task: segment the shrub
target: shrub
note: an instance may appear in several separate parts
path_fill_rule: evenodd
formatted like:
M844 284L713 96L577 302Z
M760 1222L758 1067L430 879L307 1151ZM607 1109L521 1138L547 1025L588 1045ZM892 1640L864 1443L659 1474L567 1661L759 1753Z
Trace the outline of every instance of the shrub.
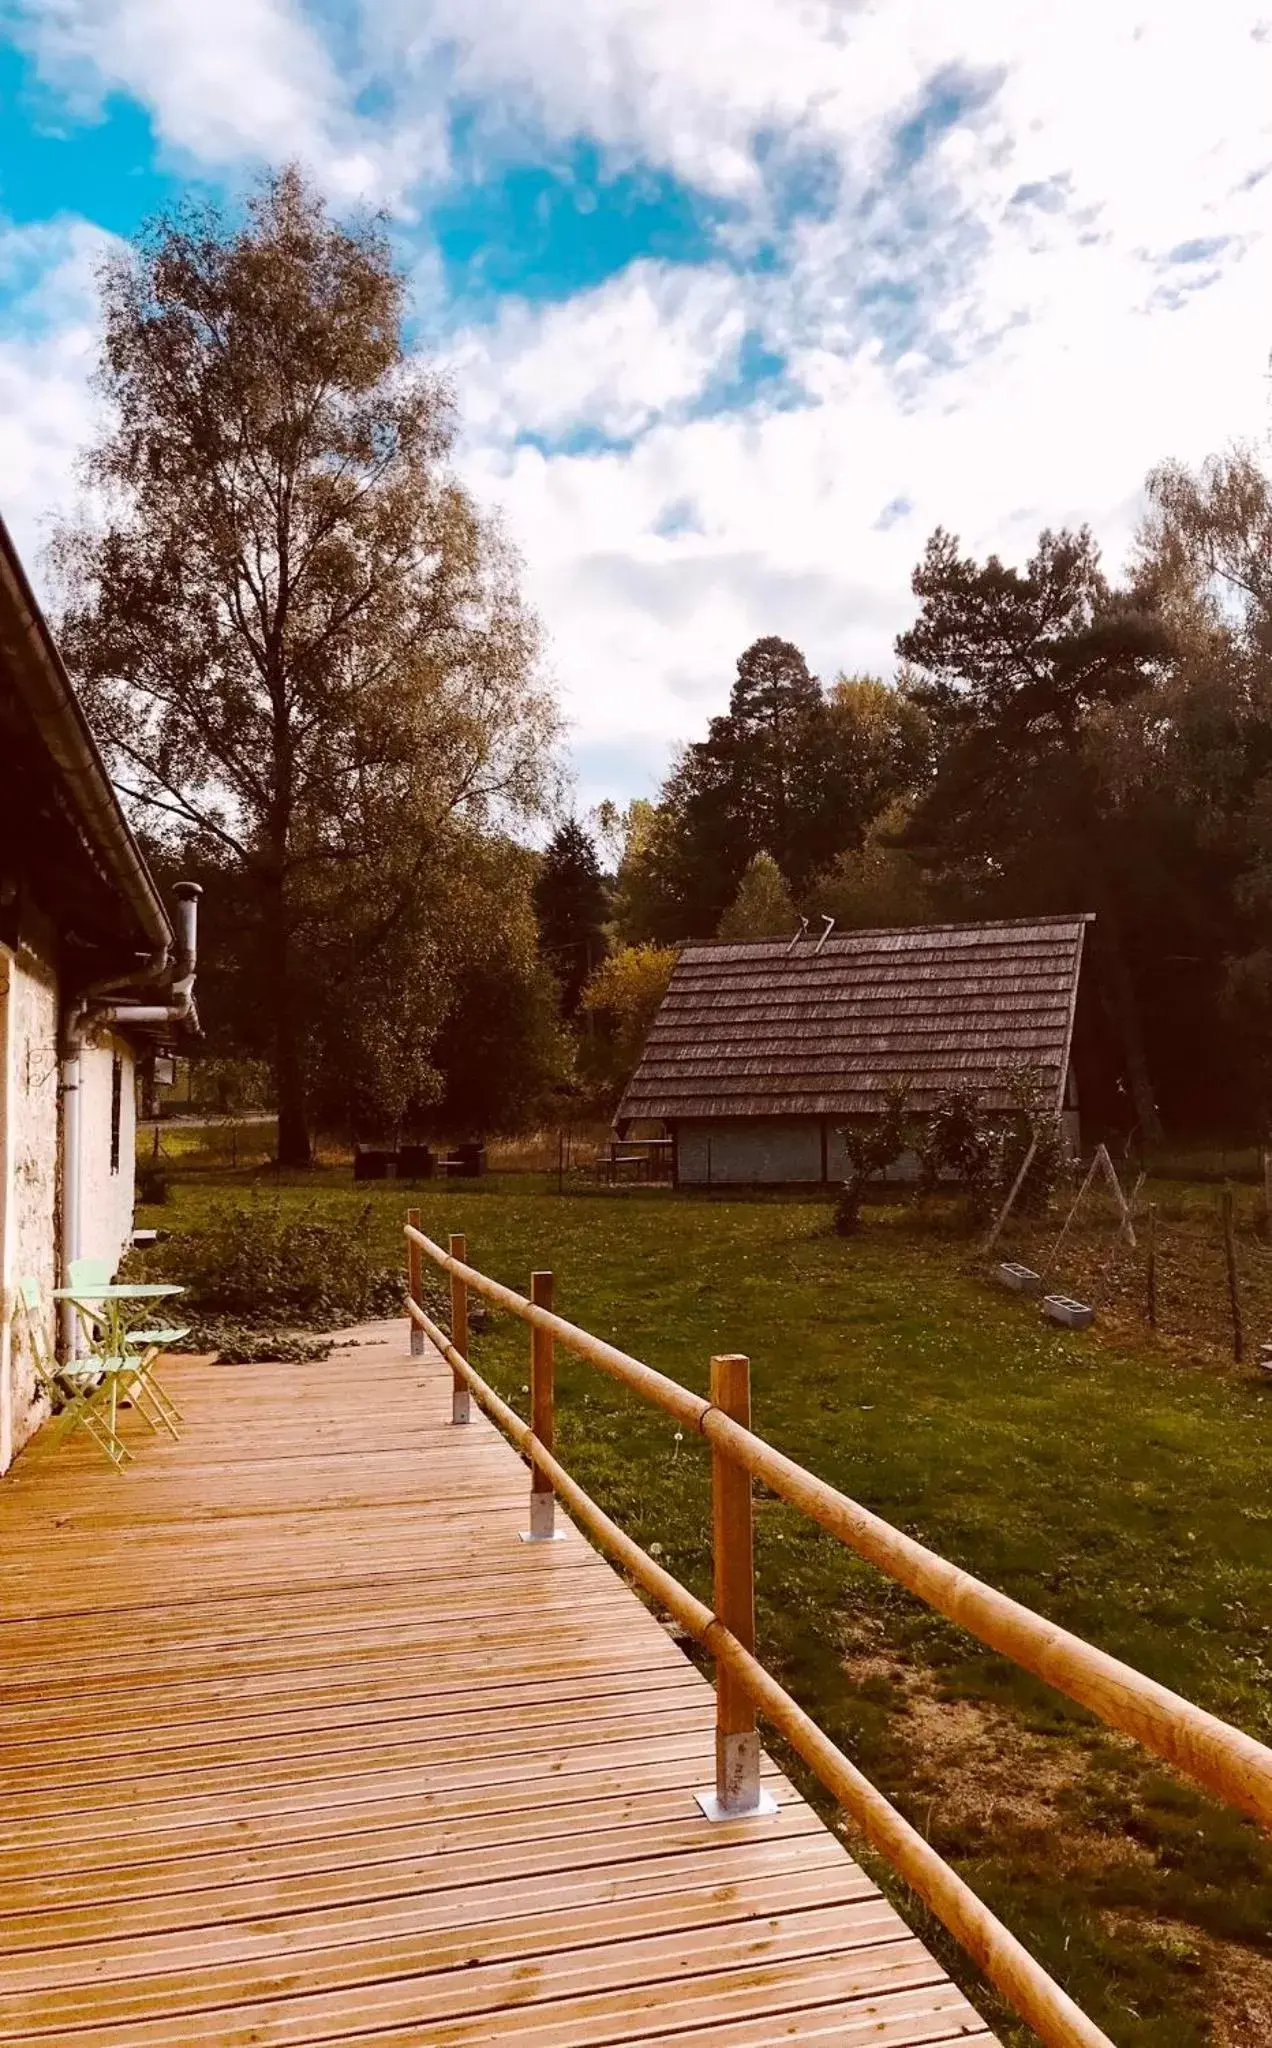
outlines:
M377 1259L371 1244L372 1208L367 1204L353 1223L322 1221L311 1215L287 1218L277 1200L254 1195L245 1201L218 1205L204 1230L171 1235L160 1252L164 1274L187 1289L184 1307L205 1324L213 1317L257 1329L293 1326L321 1329L402 1313L403 1276Z
M957 1086L942 1092L915 1145L922 1169L921 1184L924 1192L932 1192L942 1178L951 1178L970 1195L975 1208L981 1206L990 1194L996 1144L994 1131L987 1120L978 1093L968 1086Z
M909 1091L907 1083L897 1083L885 1090L883 1114L864 1123L841 1127L838 1132L849 1158L850 1171L839 1192L833 1216L833 1227L838 1236L854 1235L860 1227L860 1207L869 1183L884 1171L905 1149L911 1138L911 1122L908 1106Z
M1007 1083L1012 1102L1012 1120L1004 1131L998 1162L995 1193L1000 1201L1006 1201L1032 1140L1037 1140L1033 1158L1016 1203L1019 1209L1034 1214L1044 1211L1055 1189L1069 1169L1069 1155L1060 1118L1051 1107L1042 1073L1037 1067L1025 1066L1012 1070Z
M1044 1210L1067 1165L1062 1126L1050 1103L1044 1077L1037 1067L1020 1065L1001 1077L1011 1105L1007 1111L986 1110L977 1091L967 1086L949 1089L940 1096L917 1141L924 1192L932 1192L942 1179L952 1180L968 1195L973 1217L983 1217L1007 1199L1032 1141L1036 1144L1029 1171L1017 1199L1017 1208L1035 1212Z

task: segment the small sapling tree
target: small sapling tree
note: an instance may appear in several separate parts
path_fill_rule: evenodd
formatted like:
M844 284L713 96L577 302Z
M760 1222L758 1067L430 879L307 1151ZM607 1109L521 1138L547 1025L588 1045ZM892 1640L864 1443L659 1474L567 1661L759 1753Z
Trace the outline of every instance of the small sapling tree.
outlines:
M836 1234L848 1237L860 1229L860 1209L868 1185L899 1157L911 1140L912 1120L909 1109L909 1085L903 1081L890 1086L885 1092L882 1114L866 1123L842 1126L838 1132L849 1160L849 1174L842 1184L835 1206L833 1225Z

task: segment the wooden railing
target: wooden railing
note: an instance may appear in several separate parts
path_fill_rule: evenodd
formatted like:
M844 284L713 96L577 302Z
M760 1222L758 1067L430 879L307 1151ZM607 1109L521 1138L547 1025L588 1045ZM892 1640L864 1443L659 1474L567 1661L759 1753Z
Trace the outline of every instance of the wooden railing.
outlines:
M700 1801L713 1819L761 1811L757 1710L788 1741L875 1847L938 1917L1008 2002L1050 2048L1114 2048L1112 2044L921 1836L801 1709L754 1656L751 1480L756 1478L955 1623L1265 1826L1272 1826L1272 1750L961 1570L777 1451L750 1429L748 1361L738 1356L713 1358L707 1399L552 1312L551 1275L535 1274L529 1300L468 1264L465 1238L452 1235L448 1252L424 1235L414 1210L407 1218L408 1306L414 1349L429 1338L453 1370L452 1420L467 1422L470 1394L532 1465L531 1540L551 1538L554 1495L615 1560L713 1656L718 1671L715 1798ZM698 1600L604 1514L553 1455L553 1347L558 1342L704 1437L712 1448L714 1607ZM477 1375L465 1355L469 1288L532 1326L531 1426ZM451 1335L440 1328L420 1305L424 1257L451 1275Z

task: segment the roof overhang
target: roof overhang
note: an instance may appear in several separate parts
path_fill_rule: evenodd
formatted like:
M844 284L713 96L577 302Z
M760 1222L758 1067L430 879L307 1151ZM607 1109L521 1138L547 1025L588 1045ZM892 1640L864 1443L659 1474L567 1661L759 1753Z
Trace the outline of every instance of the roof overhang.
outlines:
M76 904L86 926L85 965L94 972L112 968L122 974L134 966L140 953L153 956L174 946L173 928L143 856L123 814L100 753L6 527L0 519L0 668L12 699L11 714L41 781L48 816L60 819L73 854L57 887L66 888L71 866L84 871L84 889ZM57 918L64 907L54 901L47 906Z

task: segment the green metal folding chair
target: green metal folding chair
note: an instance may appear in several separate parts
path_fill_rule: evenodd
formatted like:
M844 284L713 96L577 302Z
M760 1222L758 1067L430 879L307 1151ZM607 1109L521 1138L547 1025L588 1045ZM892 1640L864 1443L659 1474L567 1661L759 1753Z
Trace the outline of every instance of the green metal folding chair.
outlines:
M106 1389L106 1376L99 1359L92 1357L60 1364L51 1351L46 1334L39 1283L33 1277L19 1281L12 1325L16 1330L17 1310L20 1305L26 1344L38 1388L48 1397L55 1419L55 1439L60 1443L82 1427L118 1471L132 1456L97 1403Z
M145 1390L151 1397L174 1438L178 1435L175 1425L183 1419L180 1409L158 1379L153 1365L159 1356L189 1335L191 1326L173 1326L168 1328L132 1329L125 1333L125 1342L130 1351L134 1347L142 1353L141 1370Z
M152 1364L165 1346L188 1333L184 1330L129 1330L110 1302L93 1303L94 1291L112 1286L113 1268L107 1259L88 1257L70 1262L69 1283L92 1356L104 1369L106 1379L94 1398L96 1404L109 1402L110 1427L114 1432L118 1403L130 1402L155 1434L162 1425L175 1440L179 1440L180 1411L157 1380Z

